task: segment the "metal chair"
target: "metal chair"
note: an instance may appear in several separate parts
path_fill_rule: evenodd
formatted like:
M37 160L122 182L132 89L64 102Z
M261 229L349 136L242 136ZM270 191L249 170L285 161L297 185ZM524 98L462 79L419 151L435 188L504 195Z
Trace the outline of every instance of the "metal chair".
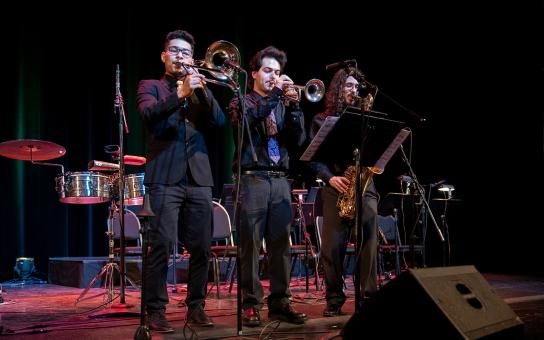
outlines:
M217 298L220 298L219 290L220 278L220 271L219 258L221 258L221 263L228 259L226 279L232 283L233 278L232 278L236 265L236 261L232 265L232 259L237 257L237 247L234 243L232 233L232 224L227 210L218 202L213 201L213 217L212 221L213 225L212 244L211 248L212 262L212 266L214 278L214 284L217 289Z

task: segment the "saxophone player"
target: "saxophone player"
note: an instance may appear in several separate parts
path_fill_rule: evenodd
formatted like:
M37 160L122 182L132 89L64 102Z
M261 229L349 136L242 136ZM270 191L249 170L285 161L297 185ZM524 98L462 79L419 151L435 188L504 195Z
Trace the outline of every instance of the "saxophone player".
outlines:
M323 205L323 229L321 250L322 262L324 266L326 291L326 306L323 312L323 316L330 317L342 315L341 309L346 300L346 296L344 292L343 266L346 249L351 231L355 224L353 219L341 217L339 213L341 209L336 205L340 195L345 195L354 190L354 175L351 180L344 173L350 164L339 164L335 161L322 160L322 162L310 162L309 165L314 175L327 185L320 191ZM362 231L363 240L360 253L359 266L362 299L370 298L377 290L377 213L378 195L371 179L362 203ZM327 116L339 116L348 105L353 105L356 100L360 100L358 79L362 79L363 75L359 70L350 67L338 70L334 75L326 94L325 105L325 111L314 116L311 126L310 138L314 137ZM373 99L370 94L362 100L366 110Z

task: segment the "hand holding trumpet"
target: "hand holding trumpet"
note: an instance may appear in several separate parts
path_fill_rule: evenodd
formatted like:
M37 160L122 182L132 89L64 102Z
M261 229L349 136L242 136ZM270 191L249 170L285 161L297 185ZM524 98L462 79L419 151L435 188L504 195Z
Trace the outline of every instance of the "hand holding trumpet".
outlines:
M286 87L289 87L290 85L294 85L294 82L285 74L283 74L276 79L275 78L275 82L274 86L279 88L285 91Z

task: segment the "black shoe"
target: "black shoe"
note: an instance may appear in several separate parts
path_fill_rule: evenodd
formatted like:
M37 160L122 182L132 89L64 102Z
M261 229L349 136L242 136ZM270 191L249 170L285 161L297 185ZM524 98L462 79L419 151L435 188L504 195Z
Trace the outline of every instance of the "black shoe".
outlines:
M342 315L341 307L340 306L330 305L328 303L323 311L323 316L328 317L333 317Z
M243 315L242 322L243 320L243 325L247 327L256 327L261 325L260 312L259 310L253 307L250 307L250 308L243 310Z
M168 321L165 316L165 312L162 310L156 311L148 311L148 317L149 329L161 333L169 333L174 332L174 330Z
M213 326L213 323L210 317L205 313L204 309L200 306L199 307L191 308L188 310L188 314L187 314L189 322L191 324L205 327L209 327Z
M296 324L304 324L307 318L306 314L297 312L294 309L290 304L285 304L279 309L269 310L269 319L274 320L278 320Z

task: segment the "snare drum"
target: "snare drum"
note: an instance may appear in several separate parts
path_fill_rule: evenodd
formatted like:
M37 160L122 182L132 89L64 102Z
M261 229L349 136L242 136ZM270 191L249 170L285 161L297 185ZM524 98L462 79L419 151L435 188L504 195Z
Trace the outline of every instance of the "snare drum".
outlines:
M68 172L63 175L59 175L55 178L56 186L56 190L59 196L59 201L63 203L76 204L89 204L100 203L109 201L111 197L112 181L110 176L100 173L90 171L86 172Z
M144 173L140 173L136 174L131 174L125 176L124 204L128 206L143 205L143 201L145 194L144 177Z

